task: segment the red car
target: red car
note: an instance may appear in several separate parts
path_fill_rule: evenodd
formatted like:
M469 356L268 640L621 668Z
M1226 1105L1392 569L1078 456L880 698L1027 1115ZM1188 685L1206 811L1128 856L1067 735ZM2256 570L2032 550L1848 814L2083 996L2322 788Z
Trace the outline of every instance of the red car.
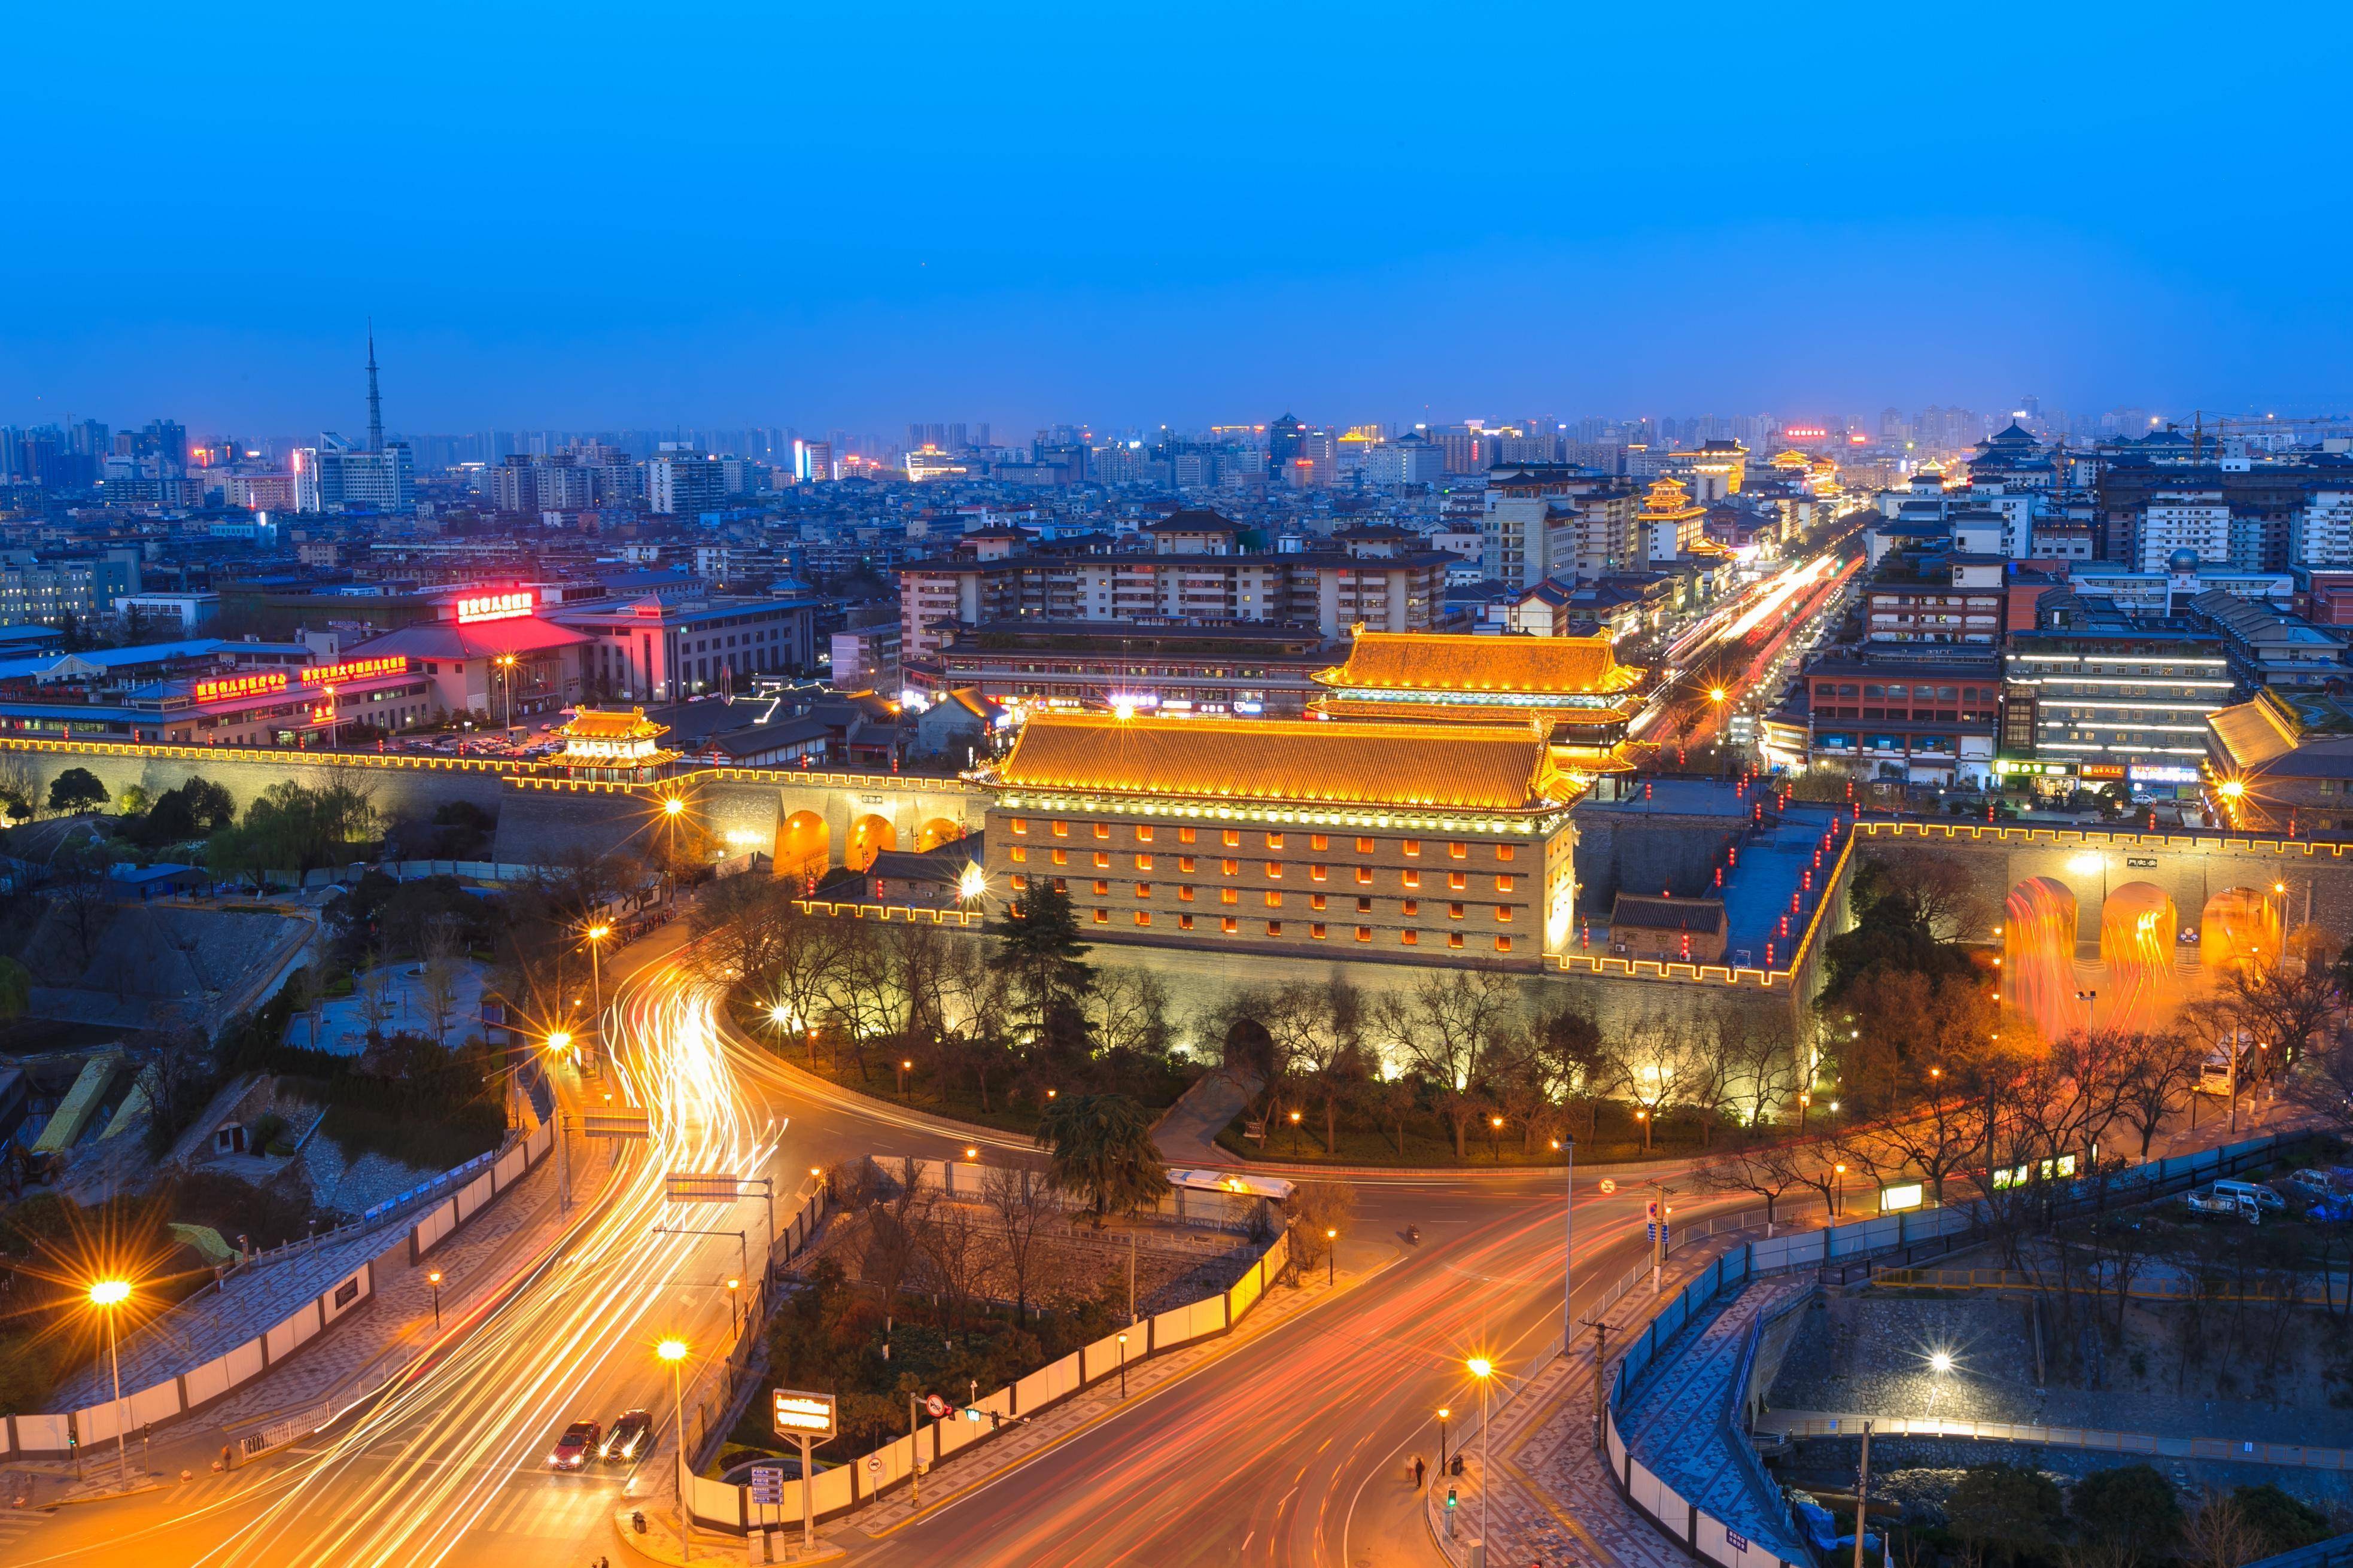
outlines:
M575 1421L565 1429L549 1458L550 1468L561 1470L579 1470L596 1455L601 1434L599 1425L594 1420Z

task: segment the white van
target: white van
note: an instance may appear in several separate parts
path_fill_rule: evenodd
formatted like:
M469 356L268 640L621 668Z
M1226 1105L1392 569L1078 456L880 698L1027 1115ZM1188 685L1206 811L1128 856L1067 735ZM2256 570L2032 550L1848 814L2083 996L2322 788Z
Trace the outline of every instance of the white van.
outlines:
M2267 1185L2233 1179L2219 1179L2212 1185L2214 1195L2239 1198L2266 1209L2285 1210L2285 1200L2275 1191Z

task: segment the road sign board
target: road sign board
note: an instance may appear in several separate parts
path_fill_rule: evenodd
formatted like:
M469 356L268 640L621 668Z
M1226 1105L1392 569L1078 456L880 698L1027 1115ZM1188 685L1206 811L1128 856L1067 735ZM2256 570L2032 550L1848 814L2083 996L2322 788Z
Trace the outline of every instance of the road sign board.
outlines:
M640 1110L616 1110L584 1112L582 1116L582 1131L586 1137L629 1138L649 1138L649 1126L647 1113Z
M780 1506L784 1503L785 1474L781 1466L754 1466L750 1472L750 1499L754 1505L766 1507Z
M780 1436L827 1438L834 1436L836 1428L836 1407L833 1394L776 1388L772 1391L772 1410L774 1427Z
M1614 1194L1617 1189L1617 1185L1614 1179L1603 1178L1599 1183L1599 1190L1605 1195Z
M871 1472L878 1476L883 1472L883 1463L880 1457L870 1457L868 1460L868 1467Z
M716 1173L671 1172L666 1177L666 1196L670 1202L698 1202L732 1203L741 1195L743 1184L740 1178L731 1173Z
M934 1419L944 1419L952 1408L946 1401L935 1394L926 1394L923 1398L923 1407L926 1413Z

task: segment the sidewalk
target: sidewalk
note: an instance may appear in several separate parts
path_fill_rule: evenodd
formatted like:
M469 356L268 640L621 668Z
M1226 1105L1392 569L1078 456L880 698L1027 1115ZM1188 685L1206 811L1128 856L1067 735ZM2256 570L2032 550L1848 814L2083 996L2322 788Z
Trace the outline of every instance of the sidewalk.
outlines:
M1167 1386L1240 1345L1268 1333L1324 1301L1376 1277L1397 1257L1392 1251L1373 1266L1337 1273L1336 1284L1327 1284L1323 1269L1303 1275L1300 1288L1273 1285L1237 1328L1224 1335L1189 1344L1128 1367L1125 1400L1122 1401L1120 1378L1107 1377L994 1437L944 1461L923 1476L920 1509L903 1488L881 1501L834 1521L820 1533L837 1538L854 1532L869 1539L879 1538L1078 1436L1157 1389Z
M1533 1563L1547 1568L1590 1564L1601 1568L1686 1568L1694 1559L1635 1510L1619 1490L1594 1440L1594 1363L1592 1333L1583 1329L1571 1353L1553 1358L1493 1418L1491 1442L1497 1479L1490 1504L1487 1562L1495 1568ZM1462 1450L1464 1474L1451 1478L1431 1470L1426 1516L1441 1551L1457 1568L1468 1565L1470 1542L1480 1534L1482 1439L1474 1434ZM1734 1236L1716 1247L1690 1248L1669 1258L1658 1297L1638 1285L1604 1315L1611 1347L1619 1347L1721 1252L1748 1238ZM1445 1537L1443 1500L1450 1484L1456 1489L1456 1535L1450 1542Z
M405 1249L407 1225L386 1228L365 1238L371 1250L403 1246L377 1269L376 1288L368 1304L302 1347L296 1355L192 1415L161 1429L149 1453L132 1433L132 1486L138 1488L142 1468L159 1479L174 1479L183 1469L207 1474L235 1436L285 1418L325 1417L379 1386L422 1354L435 1336L434 1289L427 1275L440 1271L439 1319L444 1330L454 1326L592 1203L610 1174L613 1142L574 1136L570 1147L574 1204L569 1213L559 1213L556 1161L552 1155L416 1266L409 1265ZM35 1504L46 1506L114 1489L112 1443L101 1443L82 1457L88 1481L75 1485L71 1460L18 1458L10 1467L45 1480ZM274 1321L290 1309L274 1300Z

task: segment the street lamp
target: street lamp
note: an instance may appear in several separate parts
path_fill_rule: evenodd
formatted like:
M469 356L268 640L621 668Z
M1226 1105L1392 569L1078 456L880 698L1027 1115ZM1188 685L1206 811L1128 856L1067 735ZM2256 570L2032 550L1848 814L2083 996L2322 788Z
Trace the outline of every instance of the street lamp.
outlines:
M600 1034L603 1009L601 985L600 943L612 934L612 927L607 922L598 921L588 926L584 933L590 948L592 962L592 976L598 1027Z
M1127 1397L1127 1388L1124 1366L1125 1347L1128 1338L1126 1332L1122 1332L1117 1335L1120 1373L1120 1396L1123 1401Z
M685 1342L673 1338L661 1341L657 1347L658 1357L670 1365L673 1376L674 1419L678 1447L676 1467L680 1531L682 1558L691 1558L691 1523L686 1489L687 1465L686 1433L683 1426L681 1363L689 1352Z
M670 795L664 798L662 809L666 816L674 817L682 814L685 809L685 803L682 797L676 795Z
M501 670L501 682L505 696L506 729L511 739L512 728L512 671L517 660L515 655L510 652L497 657L495 661Z
M1482 1413L1482 1468L1480 1481L1481 1513L1481 1537L1482 1544L1489 1541L1488 1498L1492 1487L1491 1449L1488 1415L1490 1382L1493 1370L1492 1362L1485 1357L1473 1357L1467 1362L1467 1369L1480 1384Z
M1440 1448L1439 1458L1439 1471L1442 1477L1447 1462L1446 1446L1447 1442L1446 1433L1447 1424L1451 1416L1451 1409L1447 1407L1440 1407L1437 1413L1440 1430Z
M1648 1109L1638 1109L1635 1113L1635 1118L1641 1126L1643 1134L1643 1146L1645 1152L1649 1152L1651 1145L1651 1128Z
M1833 1214L1842 1215L1843 1205L1843 1176L1847 1168L1843 1162L1834 1164L1834 1173L1836 1179L1837 1199Z
M740 1329L740 1323L738 1316L738 1300L737 1293L741 1285L741 1278L730 1278L725 1282L725 1288L728 1293L731 1314L731 1330Z
M441 1326L441 1322L438 1306L438 1289L443 1279L442 1273L438 1268L428 1271L427 1279L431 1291L435 1328L437 1335Z
M554 1137L558 1162L560 1198L562 1206L567 1210L570 1205L567 1147L560 1102L556 1102L554 1083L552 1074L549 1080L553 1113L554 1117ZM560 1057L572 1047L573 1037L568 1030L558 1029L550 1032L546 1038L546 1046L551 1054Z
M1336 1227L1327 1227L1326 1233L1327 1244L1327 1288L1335 1285Z
M902 1058L900 1064L901 1080L900 1090L903 1098L911 1098L912 1070L913 1063L911 1058Z
M127 1492L127 1429L121 1385L116 1309L128 1301L132 1287L126 1279L107 1279L94 1282L88 1292L90 1302L103 1311L107 1324L118 1436L119 1486Z

